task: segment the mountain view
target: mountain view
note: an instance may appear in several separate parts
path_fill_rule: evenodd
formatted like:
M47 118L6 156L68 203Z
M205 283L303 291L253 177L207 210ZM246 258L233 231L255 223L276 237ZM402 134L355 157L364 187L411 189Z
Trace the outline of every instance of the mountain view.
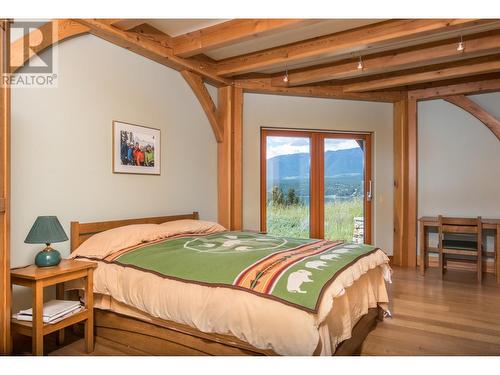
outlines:
M325 194L327 197L346 197L361 196L363 193L362 189L363 173L363 152L358 146L357 148L345 149L325 152ZM310 153L294 153L296 154L279 155L267 160L267 181L268 191L271 191L273 187L277 186L286 192L292 187L302 199L308 200L309 192L309 172L310 168L309 163Z

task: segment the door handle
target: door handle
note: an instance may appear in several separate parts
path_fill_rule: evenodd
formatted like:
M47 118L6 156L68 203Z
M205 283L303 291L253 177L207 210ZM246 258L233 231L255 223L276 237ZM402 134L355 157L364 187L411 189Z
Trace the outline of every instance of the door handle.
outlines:
M373 197L372 190L372 180L370 180L368 184L367 201L370 202L371 202Z

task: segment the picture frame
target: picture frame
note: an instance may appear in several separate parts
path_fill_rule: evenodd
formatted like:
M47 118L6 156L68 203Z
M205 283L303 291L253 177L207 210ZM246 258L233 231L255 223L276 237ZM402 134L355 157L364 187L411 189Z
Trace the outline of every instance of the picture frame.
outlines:
M161 133L160 129L153 128L129 123L121 121L114 120L112 124L113 132L112 161L113 159L113 173L124 174L161 175Z

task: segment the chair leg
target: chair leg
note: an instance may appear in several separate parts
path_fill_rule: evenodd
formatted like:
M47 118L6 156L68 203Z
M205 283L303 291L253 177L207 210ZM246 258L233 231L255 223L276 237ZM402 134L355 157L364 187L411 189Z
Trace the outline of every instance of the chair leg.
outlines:
M480 258L478 259L477 268L477 279L479 283L482 283L482 259Z
M440 274L440 278L443 279L444 269L444 255L445 254L441 253L439 255L439 264Z
M420 273L423 277L425 274L425 266L426 260L425 262L426 257L425 250L423 249L421 249L420 260Z

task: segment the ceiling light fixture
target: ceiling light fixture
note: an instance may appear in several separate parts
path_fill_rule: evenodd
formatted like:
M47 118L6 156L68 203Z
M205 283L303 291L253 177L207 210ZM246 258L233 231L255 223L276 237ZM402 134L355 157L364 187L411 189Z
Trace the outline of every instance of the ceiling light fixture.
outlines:
M284 78L283 76L283 81L284 83L288 83L289 80L288 71L286 67Z
M363 60L362 62L362 58L363 57L359 56L359 61L357 67L358 70L362 70L364 69Z
M457 51L462 52L465 50L465 46L464 44L462 34L460 37L460 40L457 47Z

